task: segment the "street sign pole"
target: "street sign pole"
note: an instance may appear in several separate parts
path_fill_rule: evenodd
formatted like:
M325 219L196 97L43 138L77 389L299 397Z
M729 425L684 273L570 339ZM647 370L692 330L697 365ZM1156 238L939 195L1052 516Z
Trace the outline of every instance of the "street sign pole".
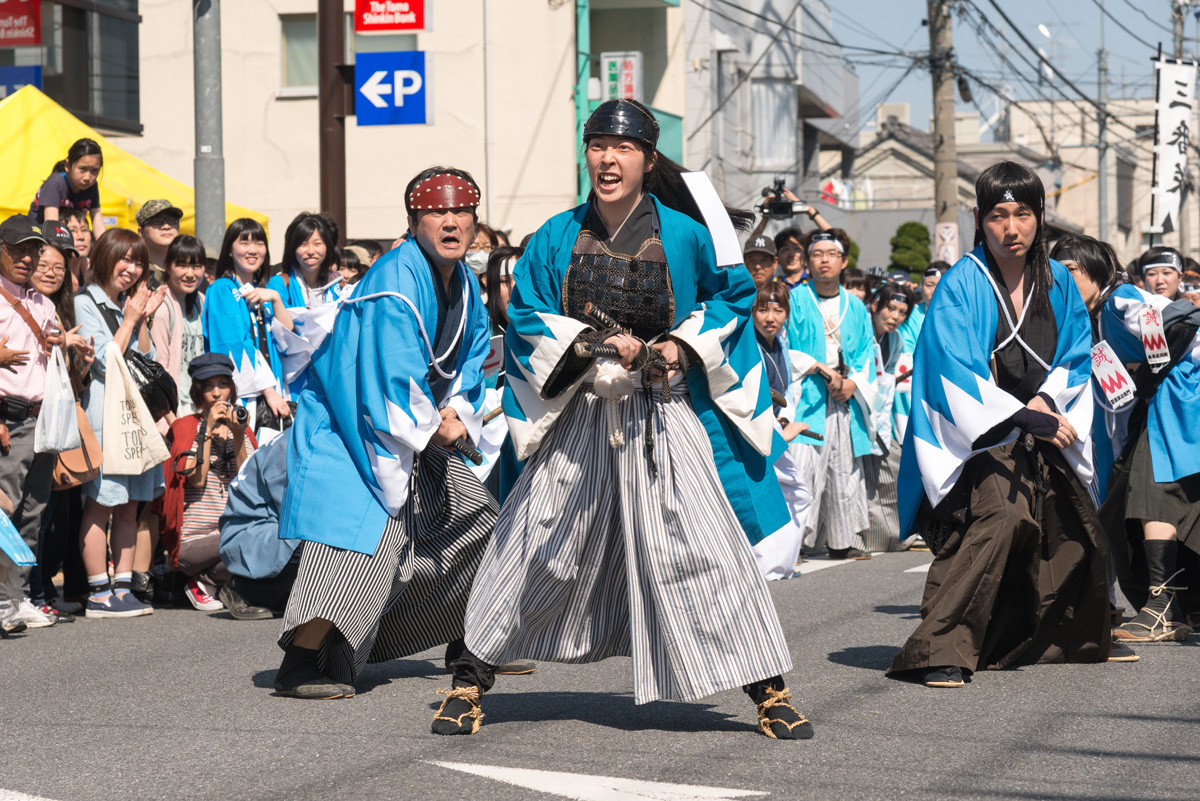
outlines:
M347 236L346 217L346 183L344 81L340 66L345 60L344 4L341 0L319 0L317 21L318 27L318 92L320 207L337 224L343 242Z

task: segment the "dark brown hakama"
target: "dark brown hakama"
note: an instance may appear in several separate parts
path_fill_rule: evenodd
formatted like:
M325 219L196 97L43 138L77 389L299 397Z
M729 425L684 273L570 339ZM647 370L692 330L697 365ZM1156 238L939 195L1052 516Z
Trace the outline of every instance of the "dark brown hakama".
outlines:
M912 671L925 672L935 667L956 666L968 672L1037 663L1089 663L1107 660L1110 648L1107 584L1107 552L1097 516L1087 492L1055 446L1023 436L1011 444L995 447L969 460L950 499L958 497L967 514L943 545L929 571L921 608L922 621L896 656L888 675Z

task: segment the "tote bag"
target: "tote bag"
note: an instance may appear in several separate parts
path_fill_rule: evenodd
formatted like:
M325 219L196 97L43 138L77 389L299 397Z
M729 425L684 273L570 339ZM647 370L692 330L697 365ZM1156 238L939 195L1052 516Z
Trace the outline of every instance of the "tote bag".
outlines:
M170 455L162 436L158 431L137 384L133 378L118 345L110 340L105 349L106 378L102 433L104 473L108 475L139 475L167 460Z
M47 367L45 391L42 406L35 427L34 449L36 453L59 453L81 447L81 437L76 415L74 394L61 349L55 346L51 353Z

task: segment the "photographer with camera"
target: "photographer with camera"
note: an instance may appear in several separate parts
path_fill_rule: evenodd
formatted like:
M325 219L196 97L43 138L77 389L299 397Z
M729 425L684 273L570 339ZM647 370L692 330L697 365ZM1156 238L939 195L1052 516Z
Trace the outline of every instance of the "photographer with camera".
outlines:
M258 446L247 424L248 412L235 402L234 366L230 357L220 353L208 353L195 357L187 367L191 380L190 396L196 413L178 418L171 426L171 459L164 464L166 487L159 512L162 522L161 539L170 554L171 566L187 576L185 595L194 608L210 612L224 607L216 598L219 588L231 578L219 554L219 519L225 509L229 486L248 457Z
M765 199L757 208L761 216L760 222L751 233L748 241L753 242L762 235L769 220L790 220L798 214L804 214L822 231L828 231L833 227L822 217L817 209L801 200L785 186L785 179L775 179L773 187L763 189L762 194ZM789 226L775 234L773 238L777 256L776 280L782 282L791 290L807 279L805 254L801 242L805 234L799 226Z

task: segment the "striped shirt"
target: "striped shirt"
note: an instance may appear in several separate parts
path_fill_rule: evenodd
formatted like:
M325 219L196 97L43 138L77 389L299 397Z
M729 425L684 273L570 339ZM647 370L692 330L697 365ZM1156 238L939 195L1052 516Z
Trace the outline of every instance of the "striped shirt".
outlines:
M229 484L236 477L238 470L235 447L233 438L223 439L213 436L210 440L210 464L205 485L201 489L185 482L184 509L180 533L181 540L216 533L219 529L219 519L226 506ZM247 439L246 444L247 457L253 451L253 446Z

